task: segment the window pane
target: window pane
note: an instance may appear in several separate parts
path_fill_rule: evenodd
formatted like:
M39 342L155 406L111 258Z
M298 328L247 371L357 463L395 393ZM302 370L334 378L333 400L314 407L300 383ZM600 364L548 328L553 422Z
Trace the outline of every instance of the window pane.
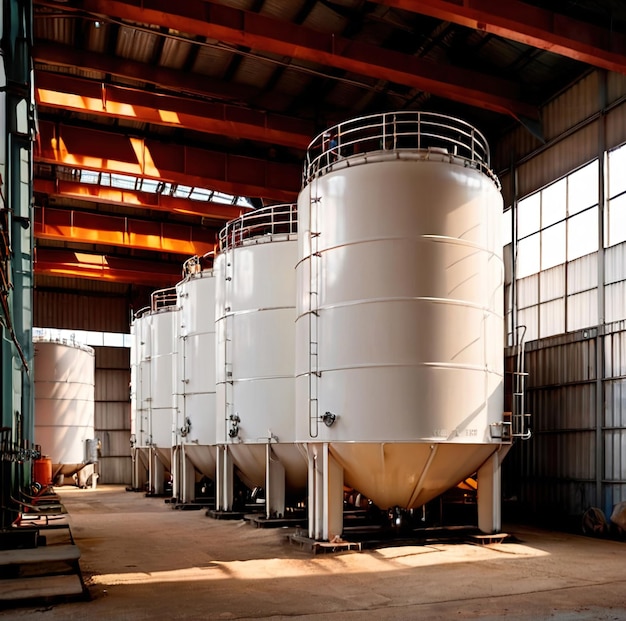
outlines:
M518 242L517 266L517 278L523 278L532 274L539 272L540 268L540 256L539 233L537 233Z
M598 250L598 208L594 207L590 209L572 217L568 221L568 233L567 258L570 262L575 259Z
M611 198L620 193L626 191L626 145L623 146L608 153L608 198Z
M608 202L608 217L606 218L605 243L606 246L612 246L624 241L626 241L626 195L623 195Z
M542 231L541 248L541 269L544 270L554 266L565 262L566 252L565 253L566 246L565 242L566 222L561 222Z
M540 194L537 193L519 201L517 209L518 233L518 238L525 237L539 230L540 226Z
M598 162L596 160L590 164L569 175L567 182L568 184L568 214L571 215L579 212L598 203Z
M559 299L551 302L545 303L540 305L539 309L540 337L545 337L557 334L561 334L565 332L565 304L563 299Z
M562 220L566 217L566 179L563 179L545 188L541 193L541 227L544 228Z

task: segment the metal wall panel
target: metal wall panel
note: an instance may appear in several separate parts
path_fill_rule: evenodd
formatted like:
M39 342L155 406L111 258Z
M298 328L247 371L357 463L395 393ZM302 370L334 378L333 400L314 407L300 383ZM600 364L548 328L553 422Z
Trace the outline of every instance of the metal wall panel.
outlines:
M626 75L612 72L607 72L607 98L610 104L611 103L615 102L626 95Z
M123 457L128 456L130 459L131 452L130 447L129 434L127 430L104 430L99 433L99 438L102 445L102 452L107 458L112 457Z
M518 197L524 197L558 179L575 169L597 157L598 153L598 122L594 121L573 134L565 138L518 167Z
M538 306L533 306L529 308L518 310L517 317L517 326L526 326L525 341L532 341L539 338L539 321Z
M100 483L119 484L128 484L131 480L131 461L130 457L109 457L100 461L99 465Z
M622 376L626 377L626 331L620 330L608 335L604 338L605 358L605 376L609 378ZM623 414L626 416L626 410ZM624 420L626 425L626 417Z
M554 99L542 108L542 120L545 139L549 140L560 135L597 112L600 102L598 95L600 85L598 72L593 72L577 82L566 91Z
M621 320L626 319L626 281L625 281L605 286L605 321L608 323L615 322Z
M543 303L539 305L539 326L541 338L558 334L565 332L565 300L563 298L549 302Z
M131 480L130 433L130 393L129 389L130 373L130 352L127 348L96 347L95 396L96 417L95 432L101 443L101 448L98 468L101 484L128 484Z
M96 429L103 430L122 430L129 429L130 421L130 404L126 403L112 402L97 402L95 405L95 420L94 424Z
M527 352L527 365L529 372L528 389L549 386L560 386L564 384L585 383L595 379L596 340L590 338L573 342L541 347L541 343L535 344L538 348Z
M610 430L605 432L605 469L604 478L609 481L626 481L626 428L619 430Z
M605 249L605 282L608 284L614 283L626 279L626 243L622 243Z
M609 111L609 112L606 116L606 147L609 149L619 146L626 142L626 103L623 103Z
M517 304L520 309L538 304L539 300L539 275L536 274L517 281Z
M597 288L592 290L583 292L568 296L566 303L567 305L567 331L573 331L591 327L597 325L597 316L598 312L597 301Z
M598 275L597 270L597 261L598 253L597 252L575 259L567 264L567 293L572 294L591 289L597 286Z
M547 302L559 298L563 298L565 294L565 264L561 264L540 273L540 302Z
M127 298L123 297L92 295L62 292L57 292L35 289L34 296L34 325L43 328L53 328L75 330L82 330L129 333L129 314Z
M100 369L119 369L128 370L130 367L130 349L123 347L98 347L98 362L97 367Z
M129 401L130 397L130 391L129 387L130 377L130 367L126 370L120 369L100 369L96 366L95 395L95 401L109 401L122 402Z

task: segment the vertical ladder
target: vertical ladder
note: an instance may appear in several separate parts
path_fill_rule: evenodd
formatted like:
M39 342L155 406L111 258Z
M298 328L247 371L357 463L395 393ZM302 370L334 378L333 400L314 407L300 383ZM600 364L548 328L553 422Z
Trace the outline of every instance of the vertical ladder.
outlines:
M515 366L513 373L512 384L512 408L511 423L512 429L511 436L527 440L531 437L530 424L530 414L525 412L525 401L526 379L528 374L525 370L525 353L524 340L526 332L526 326L518 326L518 339Z
M309 332L309 372L308 376L309 386L309 436L315 439L318 435L319 414L318 409L318 381L320 376L319 365L319 340L318 327L319 319L320 272L321 255L319 251L319 218L318 207L321 199L317 194L317 179L315 185L315 196L313 196L313 188L311 188L309 196L309 247L310 251L309 260L309 306L308 310Z
M223 272L224 282L224 376L225 383L224 386L225 411L225 427L227 434L231 427L234 415L233 380L232 347L232 322L233 320L231 312L232 296L232 281L234 273L234 259L235 255L234 250L236 239L235 237L236 233L234 226L231 232L231 240L227 240L227 246L224 258L224 268ZM228 436L224 439L228 441Z

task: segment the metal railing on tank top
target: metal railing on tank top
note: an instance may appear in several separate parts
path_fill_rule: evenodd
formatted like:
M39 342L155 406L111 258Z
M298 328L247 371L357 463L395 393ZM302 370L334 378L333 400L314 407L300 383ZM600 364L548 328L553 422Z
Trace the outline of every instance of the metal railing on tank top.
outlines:
M266 207L245 213L239 217L228 222L219 235L219 247L221 253L244 244L247 240L267 235L271 236L297 233L297 204L280 204Z
M303 175L303 186L317 176L326 172L341 160L348 164L350 159L378 152L392 151L409 152L435 150L463 160L466 165L476 168L490 177L500 187L499 181L490 168L490 152L487 140L481 132L466 122L444 114L409 111L401 111L360 117L337 124L315 137L308 146Z

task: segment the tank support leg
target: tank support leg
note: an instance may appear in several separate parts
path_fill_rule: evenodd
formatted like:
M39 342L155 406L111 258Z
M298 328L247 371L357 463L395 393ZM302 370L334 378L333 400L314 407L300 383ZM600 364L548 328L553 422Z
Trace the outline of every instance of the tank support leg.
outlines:
M193 465L186 455L185 450L185 445L181 445L181 449L180 468L181 469L180 476L181 480L180 491L182 503L192 503L195 499L195 469Z
M217 446L216 490L216 511L232 511L233 505L233 484L234 470L232 458L227 446Z
M266 444L266 471L265 482L266 504L266 518L278 517L281 518L285 515L285 471L284 467L274 454L270 443Z
M308 501L309 523L309 537L313 539L330 541L342 534L343 528L343 469L334 458L330 452L328 443L307 445L308 463Z
M157 495L164 493L165 485L165 469L164 465L158 457L157 452L154 448L150 448L150 459L149 484L150 492Z
M195 499L195 470L192 464L186 456L184 444L172 448L172 497L183 504L192 503Z
M143 449L133 448L133 466L132 489L135 490L145 490L147 479L147 469Z
M172 452L171 466L172 476L172 499L180 501L182 500L182 487L181 474L182 466L181 464L182 458L180 445L172 445Z
M501 463L511 446L506 446L496 452L482 465L478 471L478 489L477 493L478 525L480 531L486 534L491 534L501 531L502 526L501 511Z

